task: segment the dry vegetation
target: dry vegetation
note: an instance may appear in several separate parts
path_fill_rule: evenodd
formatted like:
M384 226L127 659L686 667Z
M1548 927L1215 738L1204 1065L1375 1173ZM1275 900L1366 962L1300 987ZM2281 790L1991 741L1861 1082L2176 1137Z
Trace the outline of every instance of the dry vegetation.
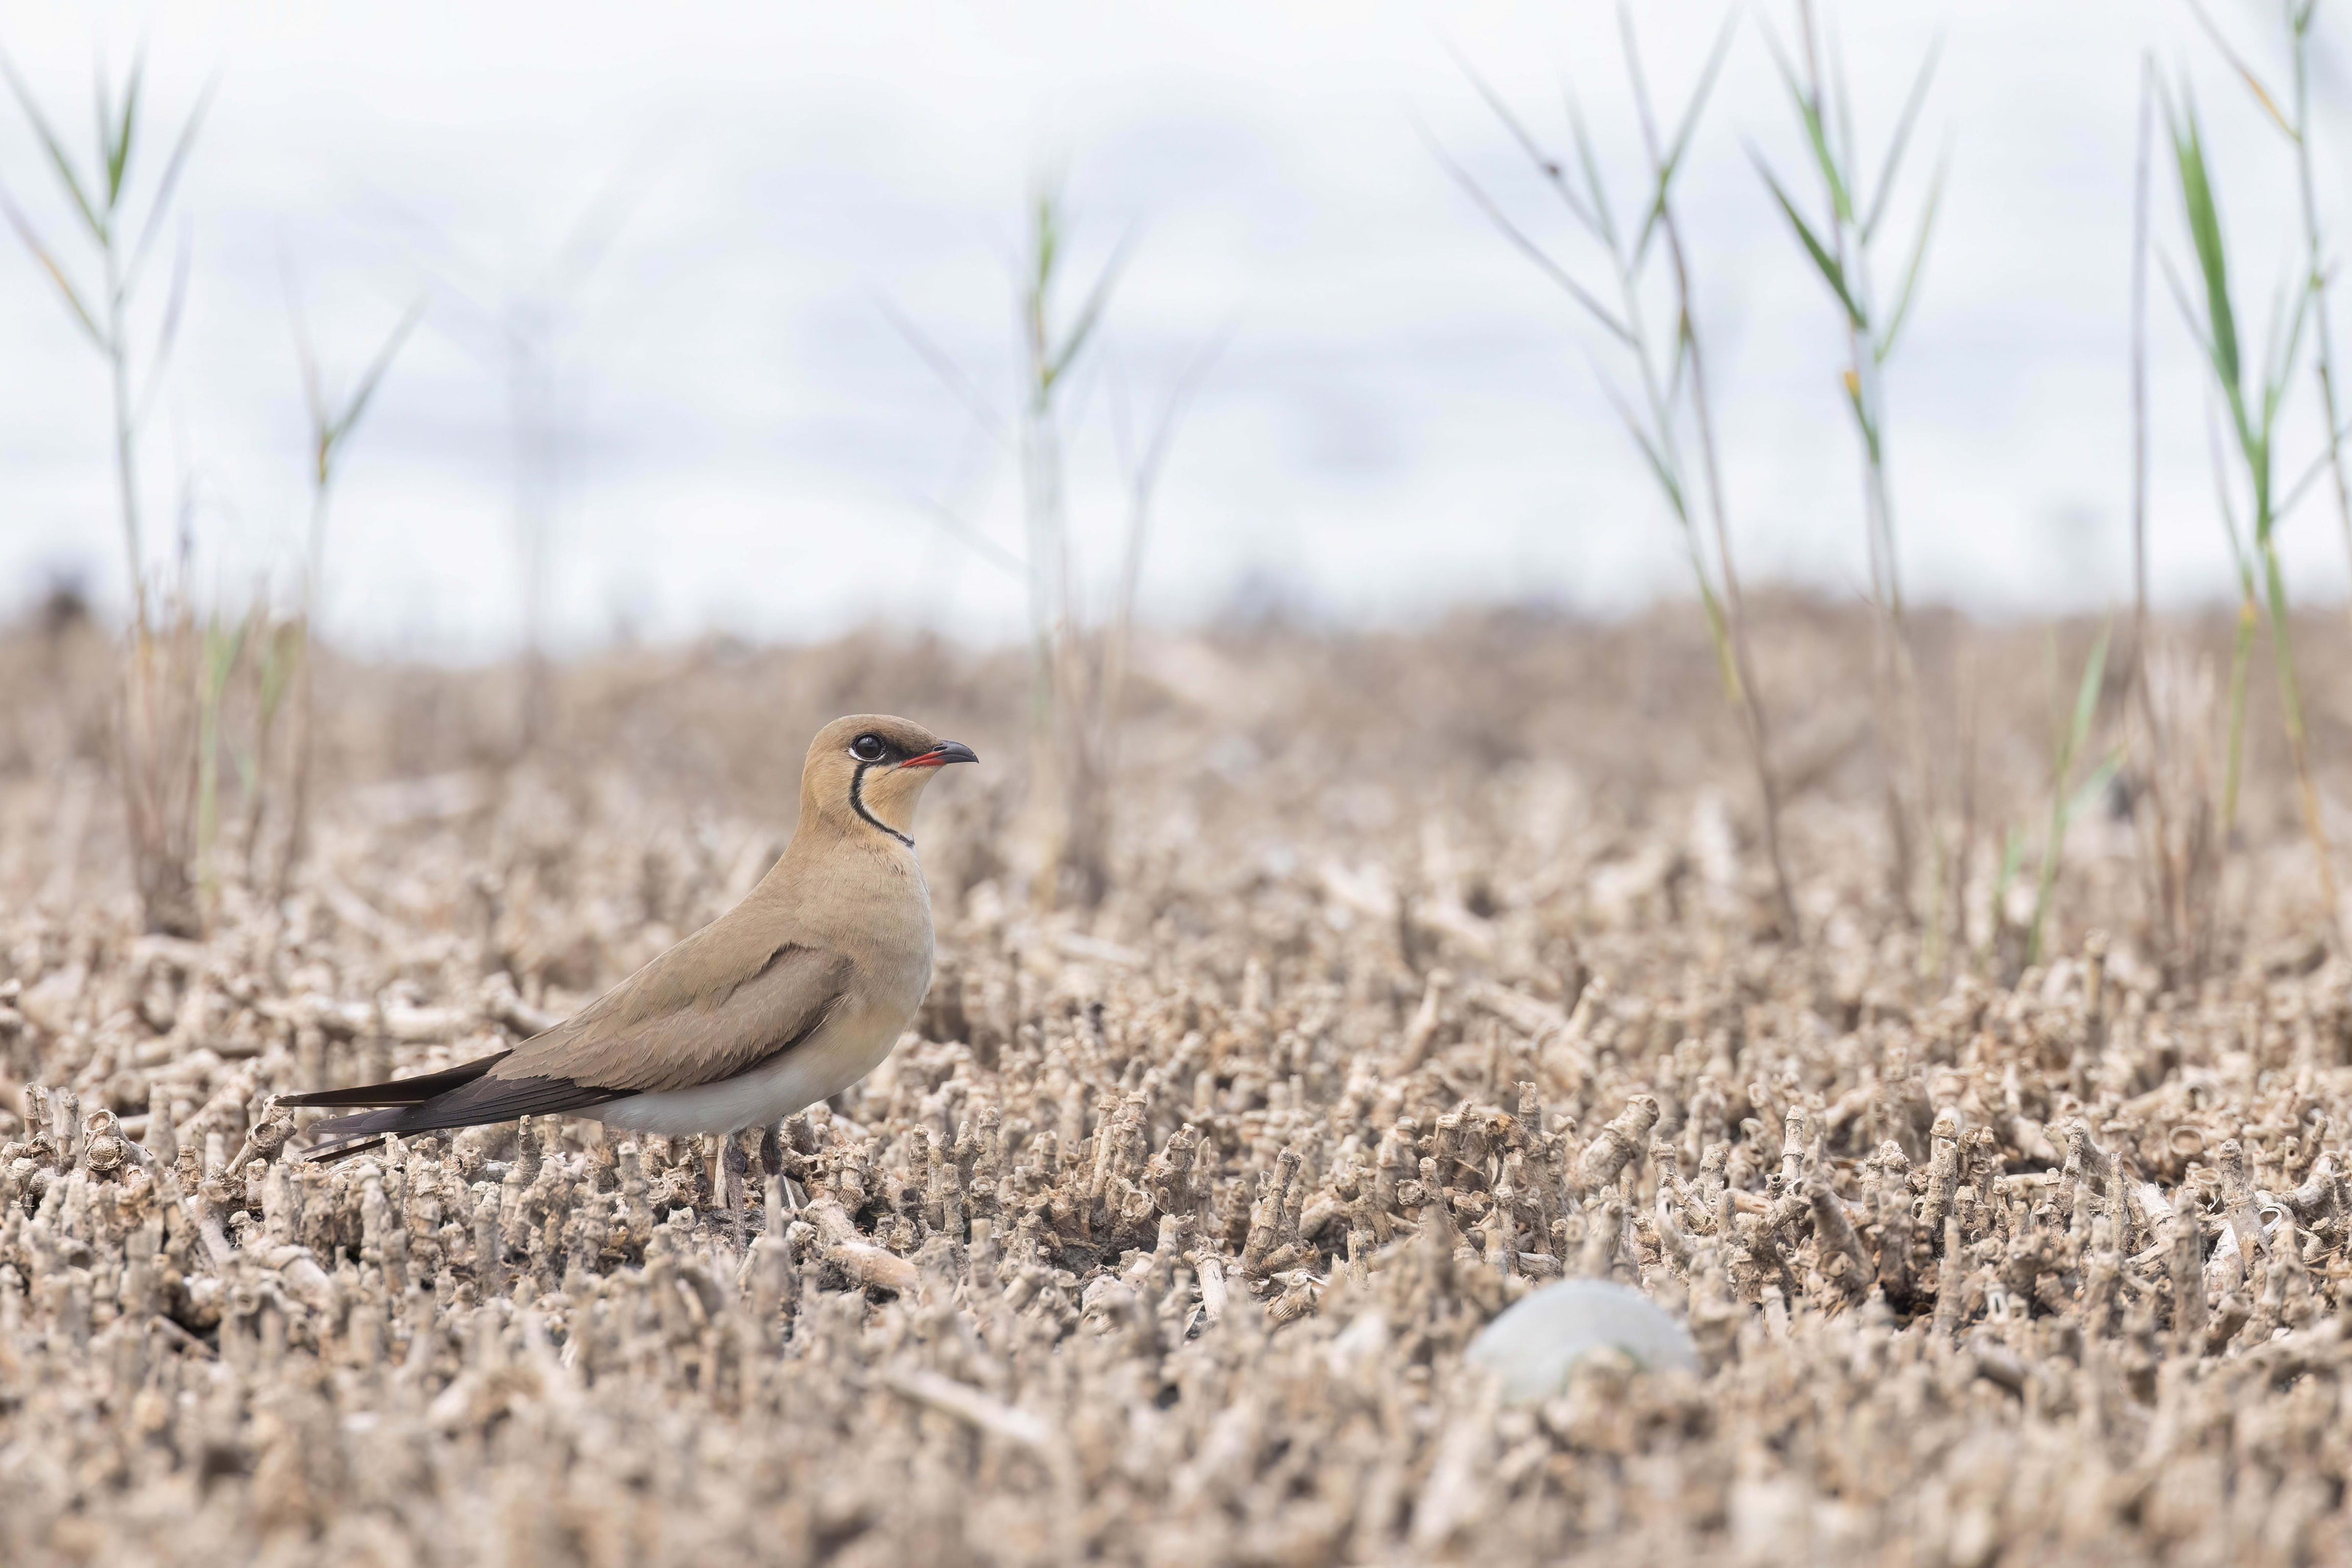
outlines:
M2210 937L2190 945L2146 917L2158 884L2137 775L2075 820L2042 965L2021 969L2052 729L2091 629L1982 631L1922 620L1923 678L1957 699L1934 731L1969 851L1968 974L1929 977L1889 863L1865 680L1867 622L1787 603L1759 607L1765 682L1780 697L1786 848L1807 941L1788 943L1744 801L1748 763L1701 631L1678 613L1606 630L1497 616L1409 637L1318 638L1274 629L1138 648L1109 896L1087 918L1033 915L1003 847L1019 801L1024 665L866 639L809 652L637 652L559 671L550 738L522 764L503 760L520 684L501 674L323 668L315 850L281 904L250 890L227 810L203 941L143 935L108 754L113 651L70 622L0 644L0 1559L9 1562L773 1563L2322 1562L2351 1553L2352 1345L2345 1338L2352 971L2333 950L2274 719L2250 725L2249 783ZM832 714L873 706L913 714L997 761L935 789L921 836L940 919L941 971L913 1038L868 1082L762 1139L619 1143L567 1122L414 1141L378 1159L305 1167L271 1092L442 1065L560 1015L727 905L776 852L807 733ZM1703 1377L1593 1366L1543 1406L1501 1409L1462 1347L1502 1305L1561 1272L1635 1281L1690 1324ZM2325 795L2352 798L2352 695L2342 627L2307 625L2311 750ZM2219 716L2178 660L2143 708L2118 657L2105 708L2210 738ZM2172 747L2174 823L2210 754ZM2007 825L2026 825L2026 861L1994 900ZM2230 625L2173 628L2226 663Z

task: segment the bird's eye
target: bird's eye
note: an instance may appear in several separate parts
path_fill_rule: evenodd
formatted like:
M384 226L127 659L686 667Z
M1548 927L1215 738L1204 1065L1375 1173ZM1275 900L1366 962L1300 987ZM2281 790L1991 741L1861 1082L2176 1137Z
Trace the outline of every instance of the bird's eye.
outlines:
M870 763L881 760L886 754L887 747L880 737L872 734L858 736L850 747L853 756L862 761Z

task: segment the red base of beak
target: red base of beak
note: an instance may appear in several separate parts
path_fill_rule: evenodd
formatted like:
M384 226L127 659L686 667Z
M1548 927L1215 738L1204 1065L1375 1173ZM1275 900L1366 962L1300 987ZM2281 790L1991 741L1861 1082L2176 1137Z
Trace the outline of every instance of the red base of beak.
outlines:
M967 746L952 741L941 743L930 751L908 758L898 765L903 768L935 768L952 763L978 762L977 755Z

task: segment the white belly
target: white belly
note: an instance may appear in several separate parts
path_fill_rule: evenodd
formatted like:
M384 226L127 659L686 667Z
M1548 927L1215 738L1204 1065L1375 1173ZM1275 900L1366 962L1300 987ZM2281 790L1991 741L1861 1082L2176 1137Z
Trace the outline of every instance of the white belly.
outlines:
M671 1136L730 1133L746 1127L771 1124L844 1090L866 1076L887 1056L912 1015L886 1008L871 1008L831 1020L814 1035L767 1064L734 1077L689 1089L640 1094L579 1113L616 1128Z

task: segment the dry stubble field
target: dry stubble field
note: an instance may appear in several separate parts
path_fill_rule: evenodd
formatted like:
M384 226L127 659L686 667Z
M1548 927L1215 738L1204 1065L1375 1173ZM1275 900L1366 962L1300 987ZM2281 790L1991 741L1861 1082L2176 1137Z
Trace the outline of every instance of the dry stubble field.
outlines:
M1860 618L1783 603L1758 629L1794 791L1788 826L1808 942L1775 936L1735 733L1686 615L1600 629L1503 615L1383 638L1260 630L1151 645L1133 697L1117 883L1097 915L1038 915L1008 870L1024 677L1019 661L866 638L806 651L635 651L562 669L551 738L513 764L509 676L344 667L331 673L319 851L282 905L244 887L233 820L212 928L202 943L139 935L107 753L110 652L86 629L9 636L0 668L0 1562L121 1563L1806 1562L1918 1563L2343 1562L2352 1448L2346 1136L2352 1126L2352 969L2329 947L2271 715L2256 703L2246 800L2210 974L2189 977L2150 937L2138 821L2099 809L2074 826L2044 966L1987 928L2001 831L2027 828L2022 910L2047 801L2048 719L2089 634L1927 628L1935 745L1974 833L1974 976L1926 984L1920 943L1890 903ZM443 1065L568 1010L730 903L778 850L808 733L835 713L880 707L972 742L985 759L933 789L919 832L940 920L940 967L919 1034L836 1104L734 1145L603 1140L577 1123L423 1141L331 1169L299 1166L271 1092ZM1592 1364L1545 1405L1503 1407L1462 1349L1503 1305L1562 1272L1635 1281L1689 1323L1703 1376ZM2304 641L2322 785L2352 801L2352 694L2341 622L2311 622ZM2211 735L2219 714L2175 661L2163 711ZM776 1166L805 1203L759 1210ZM2226 656L2222 625L2169 629Z

